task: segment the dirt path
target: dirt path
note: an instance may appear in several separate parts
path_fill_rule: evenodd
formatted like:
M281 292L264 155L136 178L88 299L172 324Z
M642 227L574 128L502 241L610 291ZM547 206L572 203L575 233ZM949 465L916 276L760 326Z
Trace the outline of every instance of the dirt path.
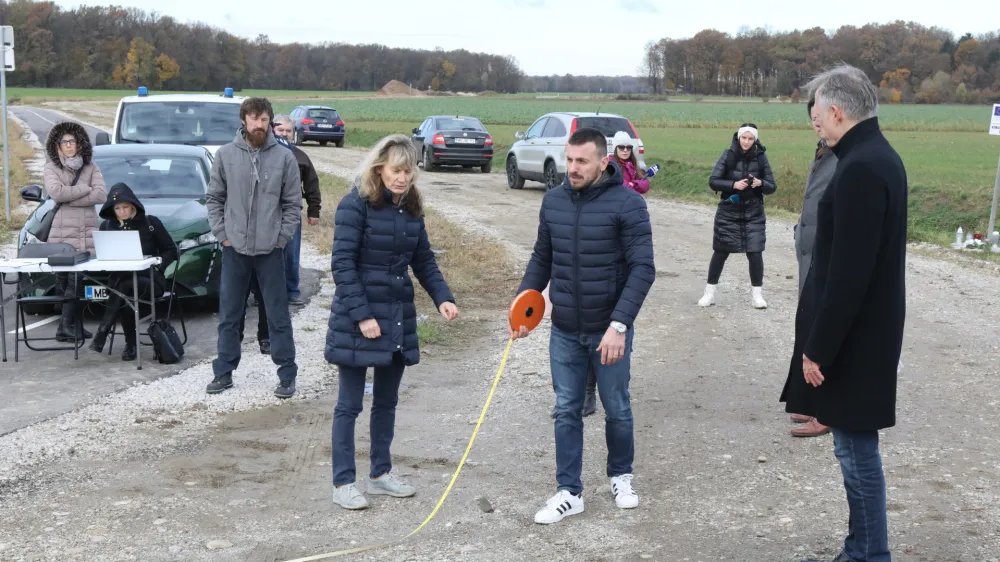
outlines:
M446 506L426 529L404 545L349 558L353 560L552 560L552 548L573 560L630 561L789 560L837 553L846 523L846 509L830 437L794 441L777 398L788 368L797 283L790 224L771 222L765 259L767 311L751 310L746 262L735 255L724 274L717 307L697 309L710 251L712 209L652 199L648 202L654 229L658 277L637 324L632 390L636 435L636 482L641 508L630 512L618 511L603 484L603 426L600 413L587 419L584 467L586 514L549 528L533 525L532 514L554 490L552 423L548 416L554 398L548 373L547 324L516 346L474 451ZM329 425L335 397L330 394L253 411L227 414L211 403L198 415L219 414L217 424L193 431L182 424L186 412L154 414L152 423L135 424L115 454L80 453L39 466L33 477L0 488L0 520L17 522L0 528L0 558L14 560L282 560L404 536L431 510L461 455L505 344L499 319L483 319L495 323L492 335L460 354L434 351L405 377L393 450L396 466L421 492L411 500L376 499L368 512L350 513L330 505ZM909 311L900 385L899 426L883 433L894 559L902 561L996 561L1000 548L997 436L987 429L999 425L995 334L1000 288L992 268L969 268L911 253L908 268ZM428 204L452 220L504 241L524 261L534 240L541 189L508 190L502 175L443 171L422 176ZM350 177L362 155L360 151L310 147L306 149L320 170ZM367 451L368 419L362 414L357 427L359 458ZM206 543L218 539L232 544L223 550L207 550ZM483 514L476 501L486 496L496 510ZM108 437L93 433L83 438L100 441ZM311 330L324 330L318 316Z

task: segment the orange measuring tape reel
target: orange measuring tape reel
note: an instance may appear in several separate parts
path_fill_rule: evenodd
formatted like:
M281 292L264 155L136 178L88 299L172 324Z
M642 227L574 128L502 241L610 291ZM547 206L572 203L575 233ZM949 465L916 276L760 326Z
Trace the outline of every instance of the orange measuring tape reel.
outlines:
M545 299L541 292L531 289L519 293L513 301L509 311L508 317L510 326L515 332L519 330L520 326L524 326L530 331L534 330L540 323L543 318L546 307Z

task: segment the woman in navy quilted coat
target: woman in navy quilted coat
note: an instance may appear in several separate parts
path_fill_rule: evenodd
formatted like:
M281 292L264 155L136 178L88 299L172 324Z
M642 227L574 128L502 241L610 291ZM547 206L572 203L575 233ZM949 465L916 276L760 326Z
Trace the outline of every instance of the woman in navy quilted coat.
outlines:
M437 265L424 223L421 195L416 186L417 152L408 136L391 135L381 140L369 153L353 190L341 200L336 210L332 262L332 271L336 287L329 323L325 353L326 360L339 367L339 393L332 430L333 502L347 509L365 509L369 504L355 483L354 424L362 409L367 369L374 367L371 430L370 472L367 489L369 494L410 497L416 490L391 473L390 453L399 385L405 367L419 363L417 318L410 267L444 318L451 321L459 314L454 298Z

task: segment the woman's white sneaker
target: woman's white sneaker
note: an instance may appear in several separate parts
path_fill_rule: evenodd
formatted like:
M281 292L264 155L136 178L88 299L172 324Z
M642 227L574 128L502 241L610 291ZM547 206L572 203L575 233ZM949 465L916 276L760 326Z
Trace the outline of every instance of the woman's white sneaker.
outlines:
M639 499L633 488L631 483L633 478L633 474L625 474L610 478L610 485L617 507L623 509L629 509L637 507Z
M540 510L535 515L535 522L539 524L551 524L559 522L565 517L578 514L584 512L584 502L582 496L577 496L565 490L560 490L546 502L546 506Z
M767 304L762 295L762 287L752 287L752 306L756 309L767 309Z
M715 304L716 285L708 284L706 286L704 294L698 302L698 306L703 307L707 307L711 306Z
M416 489L391 473L387 473L376 479L369 479L368 484L368 493L374 495L387 495L399 498L411 497L416 494Z
M364 509L369 507L369 503L354 483L338 487L334 487L332 499L334 503L346 509L353 510L357 510Z

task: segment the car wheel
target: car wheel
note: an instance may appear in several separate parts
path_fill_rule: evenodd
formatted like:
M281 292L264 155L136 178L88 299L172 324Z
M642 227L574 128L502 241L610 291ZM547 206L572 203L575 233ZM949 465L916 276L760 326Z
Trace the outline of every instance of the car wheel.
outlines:
M548 161L545 166L544 173L545 184L547 189L551 189L561 184L562 182L560 177L556 170L556 164L552 161Z
M507 161L506 165L507 179L509 188L514 189L523 189L525 181L523 177L521 177L518 171L517 164L515 156L510 156Z
M492 169L492 161L489 162L481 166L481 169L482 173L490 173Z
M302 140L300 135L298 129L295 129L293 135L293 144L297 146L301 146L302 144Z
M433 161L430 149L425 149L423 156L423 170L427 172L434 171L435 169L435 165Z
M320 141L320 146L324 147L327 146L328 142L329 141Z
M343 139L336 141L336 143L335 143L338 148L343 148L344 144L345 141Z

